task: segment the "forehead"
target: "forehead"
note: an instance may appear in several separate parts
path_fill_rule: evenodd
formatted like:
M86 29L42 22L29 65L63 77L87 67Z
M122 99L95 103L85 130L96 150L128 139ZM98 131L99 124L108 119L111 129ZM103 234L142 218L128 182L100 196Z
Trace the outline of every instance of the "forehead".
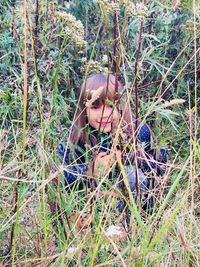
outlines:
M112 100L113 98L113 100L117 98L118 94L118 93L114 88L107 86L108 87L101 86L96 89L87 89L85 92L85 94L86 98L90 98L89 99L93 98L94 100L99 99L108 99Z
M100 87L96 90L87 90L86 93L85 103L86 107L99 106L105 104L107 100L111 101L115 101L118 99L118 95L112 87L112 91L108 86L107 88L102 86L103 87Z
M98 75L93 77L88 78L85 82L84 87L85 94L84 94L86 98L91 98L94 94L98 95L98 98L101 99L105 99L107 98L111 100L114 100L118 98L118 93L122 88L121 84L118 81L116 82L114 75L108 76Z

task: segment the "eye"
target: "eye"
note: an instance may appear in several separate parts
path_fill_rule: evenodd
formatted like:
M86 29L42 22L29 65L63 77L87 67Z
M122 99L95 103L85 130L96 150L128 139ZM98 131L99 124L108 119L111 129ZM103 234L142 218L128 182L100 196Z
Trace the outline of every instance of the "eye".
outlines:
M96 110L96 109L100 108L96 105L94 105L90 108Z
M114 108L115 103L113 101L107 100L106 102L106 106L112 108Z
M115 109L116 106L115 103L110 102L110 104L109 102L107 106L113 109Z

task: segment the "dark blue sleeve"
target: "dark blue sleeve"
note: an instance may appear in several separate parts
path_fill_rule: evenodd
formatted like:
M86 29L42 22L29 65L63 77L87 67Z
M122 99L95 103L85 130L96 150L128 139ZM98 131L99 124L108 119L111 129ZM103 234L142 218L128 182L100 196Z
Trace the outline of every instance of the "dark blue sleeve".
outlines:
M146 125L148 124L143 124L140 128L139 134L139 138L140 142L144 144L144 150L146 153L146 158L141 161L141 167L143 171L145 171L150 172L152 169L155 170L158 175L161 175L165 170L165 165L167 161L167 156L166 149L163 148L151 149L151 133L150 128Z
M160 148L158 154L159 152L157 159L157 171L158 175L162 175L165 171L166 169L167 157L167 153L166 149L162 148Z
M61 143L60 145L59 143L58 152L62 159L64 159L65 168L64 173L66 186L72 184L81 176L82 179L85 180L84 174L85 174L87 170L88 164L84 163L75 164L72 164L70 157L70 153L71 153L70 149L68 149L65 151L64 147Z
M143 124L140 128L139 135L139 139L144 145L144 149L145 151L149 151L150 149L151 135L149 127L148 128L147 124Z
M157 175L162 175L166 168L167 156L166 150L164 148L161 148L157 149L153 149L149 150L148 154L147 154L145 159L142 160L142 165L141 163L142 170L146 172L150 172L153 170L155 171Z

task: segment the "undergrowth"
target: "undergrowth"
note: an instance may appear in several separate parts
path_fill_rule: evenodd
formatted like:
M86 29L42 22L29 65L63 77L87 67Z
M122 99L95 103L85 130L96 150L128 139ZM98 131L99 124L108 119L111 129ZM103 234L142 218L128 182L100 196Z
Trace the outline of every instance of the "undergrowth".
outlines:
M200 1L145 1L145 5L136 5L131 1L80 0L68 1L27 1L13 1L5 0L0 2L0 168L0 253L1 266L200 266L199 225L199 174L200 170L199 99L200 11ZM57 146L62 140L67 144L71 124L77 104L78 91L82 82L87 75L99 72L117 72L120 80L126 88L126 94L130 94L130 103L133 111L142 120L148 122L162 147L166 147L168 151L168 161L165 175L159 180L159 188L152 193L156 201L151 214L146 214L133 199L125 199L130 211L121 213L116 209L117 195L109 193L111 188L117 190L116 184L108 185L108 189L97 188L96 192L81 190L68 193L65 189L62 163L57 152ZM108 234L110 227L121 227L123 224L123 231L113 236ZM141 29L142 27L141 48L137 57ZM138 92L138 111L135 102L136 88ZM98 197L97 190L105 193ZM55 178L60 182L55 185Z

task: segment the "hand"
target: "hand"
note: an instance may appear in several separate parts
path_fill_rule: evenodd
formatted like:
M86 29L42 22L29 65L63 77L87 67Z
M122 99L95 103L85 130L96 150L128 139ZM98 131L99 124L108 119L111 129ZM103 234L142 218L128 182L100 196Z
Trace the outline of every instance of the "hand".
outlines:
M121 152L119 149L118 151L108 154L105 152L100 152L97 156L94 163L94 174L95 176L98 175L106 174L115 162L117 158L118 159L121 158Z

